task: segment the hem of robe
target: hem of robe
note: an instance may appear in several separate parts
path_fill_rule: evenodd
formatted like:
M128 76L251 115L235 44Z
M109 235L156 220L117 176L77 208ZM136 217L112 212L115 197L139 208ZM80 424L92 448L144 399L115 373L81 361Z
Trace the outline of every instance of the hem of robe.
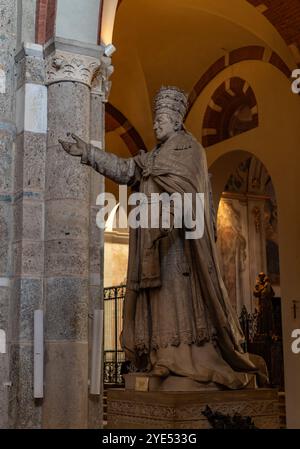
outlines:
M212 382L232 390L245 388L249 384L250 380L249 373L239 372L234 371L222 357L213 343L209 342L201 346L182 344L177 347L169 346L166 348L160 348L155 351L151 351L150 356L152 367L157 366L161 366L165 367L173 374L191 379L202 383L207 384Z

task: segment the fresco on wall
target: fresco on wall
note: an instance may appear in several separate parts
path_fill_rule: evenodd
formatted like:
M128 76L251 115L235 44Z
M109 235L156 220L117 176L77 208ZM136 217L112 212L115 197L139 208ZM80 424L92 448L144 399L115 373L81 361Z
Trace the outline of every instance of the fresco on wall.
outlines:
M249 169L251 162L251 158L247 158L246 160L242 162L231 176L230 176L228 181L224 189L225 192L246 193L248 188L248 179Z
M277 206L274 188L270 177L262 163L254 157L250 157L241 163L230 176L224 189L224 193L219 205L217 225L218 233L218 239L217 244L223 278L232 303L239 313L244 304L248 310L255 307L255 303L252 297L255 277L261 270L267 272L272 284L279 286L280 282L279 269L279 260L277 218ZM259 210L264 218L262 226L258 226L252 213L253 208Z
M226 200L222 199L220 203L218 213L218 241L217 245L219 253L221 271L222 271L224 282L226 287L232 304L235 309L237 309L237 300L239 288L241 272L245 270L245 264L247 257L247 243L245 238L242 234L241 215L237 208L234 200Z

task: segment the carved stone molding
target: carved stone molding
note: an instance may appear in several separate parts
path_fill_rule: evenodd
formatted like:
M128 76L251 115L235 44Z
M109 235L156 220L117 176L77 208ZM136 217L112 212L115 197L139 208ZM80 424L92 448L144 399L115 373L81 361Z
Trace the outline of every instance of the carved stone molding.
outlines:
M113 68L110 58L102 57L99 59L89 56L76 54L59 50L57 50L48 57L46 67L46 84L50 84L62 81L71 81L83 83L91 88L94 92L104 96L104 101L106 101L108 97L110 89L110 83L108 79L113 72Z
M61 81L75 81L83 83L90 87L95 72L99 66L99 61L92 57L59 51L57 51L49 57L47 61L46 72L46 83L50 84Z
M251 389L231 391L208 391L190 392L186 391L184 395L177 392L142 392L118 389L118 391L109 390L107 404L108 428L113 429L128 428L159 429L198 428L209 429L211 425L203 413L207 405L216 412L231 416L236 413L243 417L251 417L256 427L261 429L268 428L279 428L279 413L278 394L276 390L262 389Z
M91 87L94 94L103 95L103 101L107 102L110 92L112 83L109 79L113 72L114 68L111 63L111 58L106 57L102 55L101 61L101 65L97 69L94 74Z
M162 404L145 404L132 401L109 401L109 414L116 415L132 416L134 411L134 415L141 417L145 417L153 419L165 419L170 420L174 419L181 420L203 420L207 419L203 417L202 412L207 404L193 404L182 406L173 407ZM242 401L228 402L208 403L209 406L224 414L231 414L233 410L243 416L251 416L262 415L275 416L278 412L278 402L274 400L257 400L255 401Z
M15 57L16 67L15 65L16 70L17 88L18 89L26 83L41 84L42 86L45 82L45 64L43 51L43 47L37 44L27 43L22 47Z

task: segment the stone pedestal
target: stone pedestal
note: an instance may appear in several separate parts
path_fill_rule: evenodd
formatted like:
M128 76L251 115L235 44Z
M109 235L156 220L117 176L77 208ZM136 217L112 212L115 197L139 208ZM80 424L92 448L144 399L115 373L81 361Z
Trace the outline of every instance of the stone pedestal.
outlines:
M173 392L151 391L145 392L130 390L108 390L108 429L207 429L212 428L207 419L202 413L208 405L213 411L232 416L237 413L244 417L250 416L257 428L264 429L279 428L278 394L277 390L265 389L248 389L232 391L213 391Z

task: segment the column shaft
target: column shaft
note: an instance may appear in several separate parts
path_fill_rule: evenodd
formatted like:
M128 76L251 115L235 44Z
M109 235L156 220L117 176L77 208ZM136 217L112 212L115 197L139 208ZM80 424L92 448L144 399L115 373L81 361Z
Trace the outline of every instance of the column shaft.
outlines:
M81 82L63 81L48 85L48 139L46 165L45 268L46 312L46 335L45 396L43 414L43 428L87 428L88 394L88 315L89 293L89 216L90 168L81 165L80 160L67 154L58 143L58 139L69 139L67 132L75 133L85 140L89 141L90 103L90 88Z

